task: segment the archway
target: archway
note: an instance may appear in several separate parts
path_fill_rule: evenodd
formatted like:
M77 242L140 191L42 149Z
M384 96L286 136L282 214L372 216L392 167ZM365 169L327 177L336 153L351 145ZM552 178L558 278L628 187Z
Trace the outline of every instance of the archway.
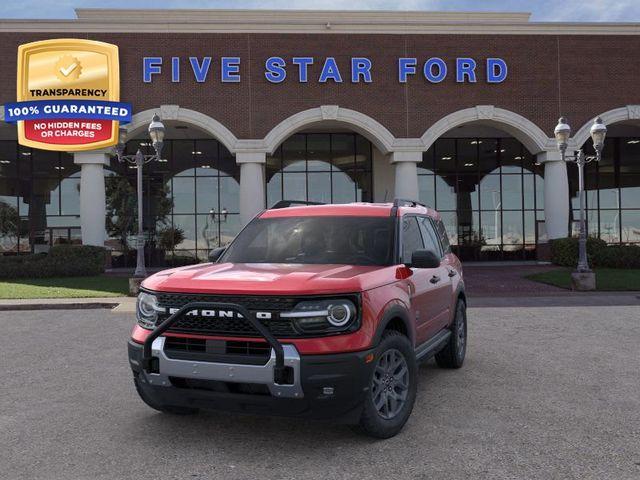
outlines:
M601 239L610 244L640 244L640 106L630 105L605 112L599 115L607 126L608 130L601 161L588 164L585 168L586 220L588 233ZM571 206L570 215L572 233L577 234L578 229L579 207L577 168L573 165L568 165L570 202ZM573 138L576 148L583 148L587 155L594 153L590 136L591 119L578 130Z
M342 108L336 105L326 105L300 112L287 118L274 127L264 138L264 143L268 153L273 153L284 140L294 134L304 129L311 129L315 126L321 125L327 127L336 126L345 127L364 136L384 154L389 153L393 148L395 138L388 129L374 119L365 114L350 109Z
M149 124L154 114L159 114L164 124L172 124L189 125L215 138L223 144L231 153L235 153L237 140L236 136L220 122L209 116L200 112L174 105L162 105L158 108L145 110L137 113L132 116L132 121L127 126L128 134L130 138L137 138L145 135Z
M433 143L445 133L459 126L470 124L476 124L496 127L516 138L533 154L554 148L554 141L546 135L542 129L526 118L514 112L489 105L481 105L457 111L442 118L426 130L421 139L426 149L430 148Z
M263 140L268 155L266 161L266 205L270 205L281 199L315 201L326 203L346 203L356 201L379 201L391 196L393 192L382 193L383 188L374 188L373 179L388 176L390 166L384 157L394 148L395 138L383 125L365 114L336 106L323 106L298 113L284 120L270 131Z
M544 220L543 168L538 164L536 154L547 148L550 141L539 128L531 122L504 110L477 107L452 114L430 127L421 138L428 148L418 169L420 199L440 212L455 251L465 260L486 260L531 259L535 257L539 237L543 234L540 223Z
M206 260L211 249L228 244L241 228L239 196L240 168L231 150L235 148L237 141L231 132L206 115L177 107L169 112L165 105L158 110L150 110L136 114L129 128L130 133L125 153L134 154L139 147L146 155L153 152L146 129L151 116L156 112L160 114L166 130L161 160L148 163L143 168L144 214L145 231L148 232L147 260L150 265L174 266ZM107 205L109 205L110 182L125 180L131 188L135 188L136 167L128 164L120 164L112 158L110 168L117 174L107 179ZM108 244L117 240L116 232L111 232ZM117 241L122 250L124 241ZM126 260L129 265L134 258Z
M39 150L18 145L15 125L0 122L0 211L0 253L11 254L48 251L51 246L62 243L80 243L80 213L77 198L79 194L79 166L74 164L72 155L68 153Z

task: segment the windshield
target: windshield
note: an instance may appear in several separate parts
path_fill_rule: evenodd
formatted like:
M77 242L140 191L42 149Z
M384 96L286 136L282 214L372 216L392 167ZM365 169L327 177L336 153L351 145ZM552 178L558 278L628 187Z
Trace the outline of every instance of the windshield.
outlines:
M239 234L221 258L219 262L248 263L285 263L318 264L379 265L391 265L393 256L393 219L389 217L358 217L318 216L316 217L288 217L255 219Z

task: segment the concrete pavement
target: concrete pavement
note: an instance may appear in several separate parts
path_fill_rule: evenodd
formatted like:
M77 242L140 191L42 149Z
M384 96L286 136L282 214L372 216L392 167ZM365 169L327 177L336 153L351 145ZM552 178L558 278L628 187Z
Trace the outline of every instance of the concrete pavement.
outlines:
M355 435L348 427L297 420L209 413L191 417L172 417L153 412L136 397L127 363L125 343L133 322L131 314L112 313L107 310L0 312L0 385L0 477L10 479L226 479L303 479L552 478L636 479L640 477L640 307L469 308L469 350L465 365L460 371L439 370L432 361L420 367L418 399L411 419L400 436L382 442Z

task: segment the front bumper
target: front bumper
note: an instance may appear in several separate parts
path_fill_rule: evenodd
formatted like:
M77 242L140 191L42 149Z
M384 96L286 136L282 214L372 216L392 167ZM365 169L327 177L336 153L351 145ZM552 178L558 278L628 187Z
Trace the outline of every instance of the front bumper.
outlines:
M143 369L143 346L129 340L129 362L143 392L159 404L167 406L178 406L249 413L306 417L353 423L358 421L374 362L366 363L366 358L373 350L327 355L299 355L294 345L284 344L284 365L288 372L286 383L277 383L274 379L275 353L272 349L270 359L263 365L248 365L236 363L220 363L169 358L163 349L165 337L158 337L152 343L152 356L158 359L156 373Z

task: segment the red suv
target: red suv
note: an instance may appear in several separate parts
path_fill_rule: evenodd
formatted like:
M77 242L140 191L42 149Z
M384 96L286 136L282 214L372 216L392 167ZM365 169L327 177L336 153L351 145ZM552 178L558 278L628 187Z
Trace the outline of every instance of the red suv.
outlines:
M283 202L253 219L227 248L212 252L212 262L159 272L143 281L137 304L137 319L128 348L135 385L143 401L159 411L177 414L192 414L202 408L339 420L357 425L367 434L385 439L398 433L408 419L416 397L417 364L433 356L442 368L460 368L466 351L466 305L460 260L451 252L445 228L438 213L415 202L398 200L391 204L364 204L296 206L294 202Z

